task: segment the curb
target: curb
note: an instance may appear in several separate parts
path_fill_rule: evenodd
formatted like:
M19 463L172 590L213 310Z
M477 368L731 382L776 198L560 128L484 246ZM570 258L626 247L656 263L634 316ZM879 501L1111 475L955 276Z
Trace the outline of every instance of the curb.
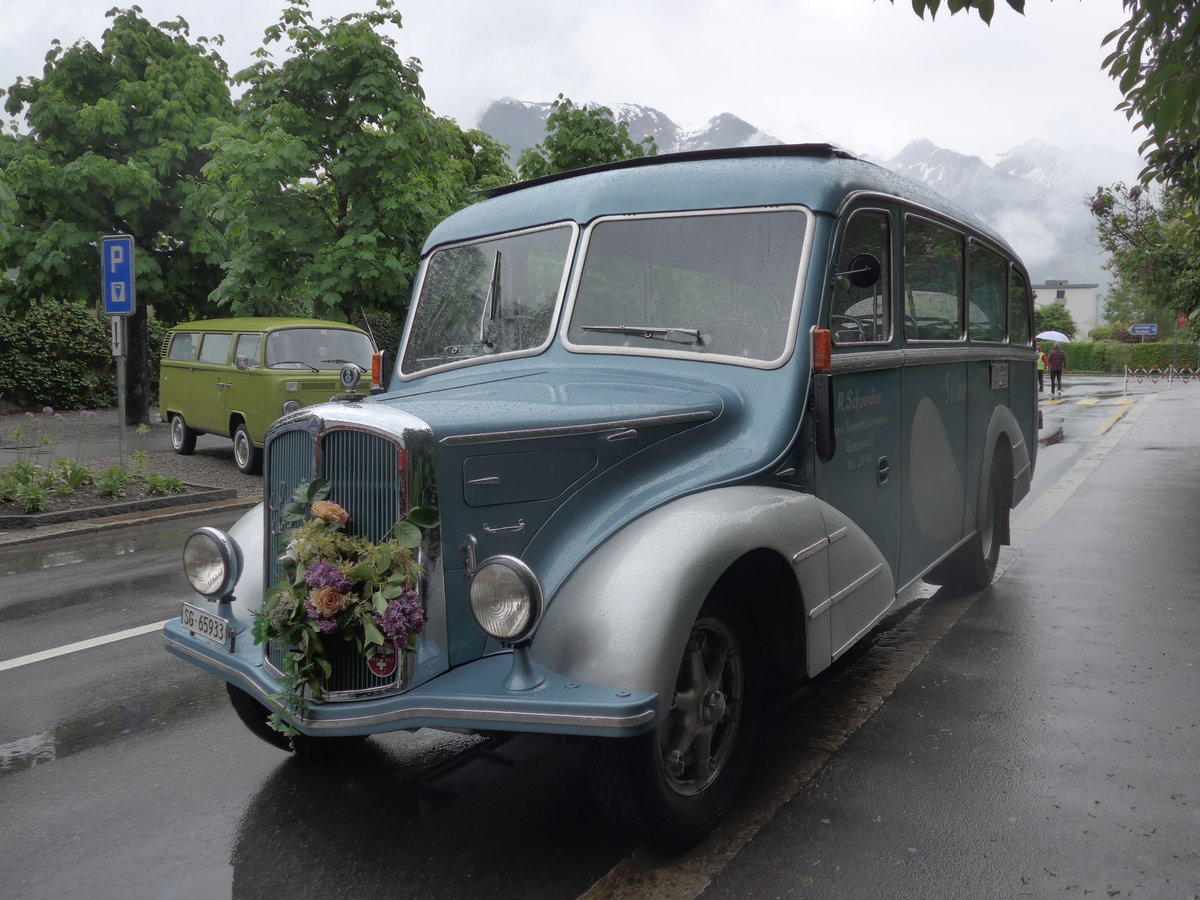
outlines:
M213 498L211 494L206 494L203 501L156 508L131 510L115 515L97 516L7 531L0 531L0 548L68 535L88 534L113 528L140 524L150 521L165 521L205 513L249 508L261 502L261 498L256 496L235 497L233 489L219 489L218 493L225 495L222 499ZM102 507L102 511L110 511L113 507Z

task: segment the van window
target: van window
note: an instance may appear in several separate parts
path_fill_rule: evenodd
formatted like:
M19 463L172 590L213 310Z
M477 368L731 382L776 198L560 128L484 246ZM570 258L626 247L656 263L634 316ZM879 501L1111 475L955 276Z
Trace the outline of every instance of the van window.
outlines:
M218 334L204 334L201 346L199 361L204 363L225 364L229 361L229 352L232 341L232 334Z
M973 241L970 248L970 300L968 324L970 339L979 341L1000 342L1004 341L1005 327L1006 288L1008 269L1007 263L999 256Z
M959 233L930 221L911 216L906 221L904 246L905 258L905 333L910 340L959 340L962 335L963 257L962 237Z
M1009 302L1010 306L1010 343L1026 346L1030 345L1032 338L1032 333L1030 325L1029 302L1030 294L1028 284L1021 273L1013 269L1010 274Z
M168 353L168 360L193 361L196 357L200 334L188 332L182 332L174 334Z
M830 325L833 341L838 344L855 343L887 342L891 337L890 297L890 219L885 212L872 210L855 212L846 227L835 271L839 273L849 272L853 268L852 261L861 254L873 255L882 265L882 274L875 284L865 287L856 287L849 276L835 278L831 308Z
M235 362L242 361L247 368L257 368L259 364L259 347L262 335L258 334L243 334L238 337L235 349Z

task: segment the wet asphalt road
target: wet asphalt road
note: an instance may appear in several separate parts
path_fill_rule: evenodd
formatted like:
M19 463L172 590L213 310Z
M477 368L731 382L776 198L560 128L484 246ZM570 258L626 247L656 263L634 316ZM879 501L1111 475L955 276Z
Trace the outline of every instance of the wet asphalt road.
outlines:
M432 732L374 738L353 762L308 770L249 735L231 714L220 684L164 653L154 632L13 667L15 657L168 619L186 590L177 566L181 542L196 524L228 524L233 514L0 548L0 869L5 897L495 896L1031 897L1194 897L1198 889L1196 779L1200 771L1200 702L1196 701L1200 496L1200 386L1140 398L1100 435L1119 403L1109 390L1069 383L1063 419L1064 441L1042 452L1033 494L1014 521L1018 549L1005 551L1001 578L984 594L960 599L921 590L860 651L773 712L744 802L714 838L680 860L642 852L601 823L588 792L584 748L544 738L482 738Z

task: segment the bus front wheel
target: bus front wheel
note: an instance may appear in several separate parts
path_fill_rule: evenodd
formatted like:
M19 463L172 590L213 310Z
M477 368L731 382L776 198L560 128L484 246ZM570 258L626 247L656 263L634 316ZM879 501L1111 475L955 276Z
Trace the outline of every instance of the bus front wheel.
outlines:
M673 852L690 847L715 825L736 794L749 763L758 716L759 694L749 628L736 606L710 598L692 627L671 698L665 703L656 729L636 737L594 741L593 789L600 807L613 824L631 831L653 847Z

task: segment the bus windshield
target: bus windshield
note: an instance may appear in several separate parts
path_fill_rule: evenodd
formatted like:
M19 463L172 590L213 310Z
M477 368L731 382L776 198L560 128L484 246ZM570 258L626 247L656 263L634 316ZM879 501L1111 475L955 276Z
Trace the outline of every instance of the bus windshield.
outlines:
M543 346L549 342L557 303L563 289L573 226L561 225L437 250L428 260L400 367L407 374L483 356L520 354Z
M807 216L799 209L776 209L767 211L692 214L601 220L588 232L584 262L567 333L568 342L574 346L707 354L761 361L776 360L783 355L798 287Z

